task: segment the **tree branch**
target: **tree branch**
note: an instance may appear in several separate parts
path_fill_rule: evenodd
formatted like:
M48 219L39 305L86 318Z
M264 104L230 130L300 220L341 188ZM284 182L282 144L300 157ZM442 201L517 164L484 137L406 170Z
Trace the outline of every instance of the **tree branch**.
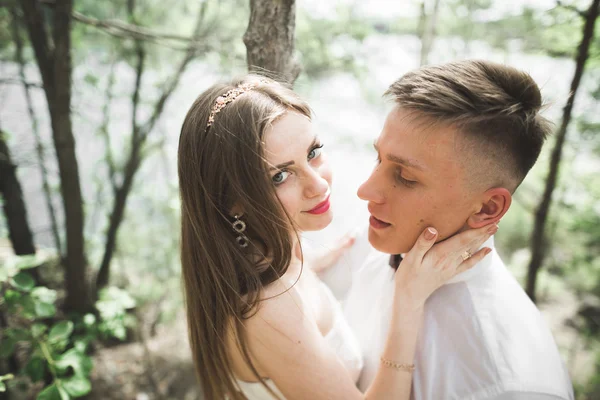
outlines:
M120 225L124 217L127 200L134 182L134 178L144 158L142 151L149 134L163 111L166 102L177 86L181 77L187 66L196 54L197 50L194 45L189 46L184 57L154 106L152 114L144 125L138 125L136 117L139 99L139 93L144 66L145 54L140 40L136 44L138 59L136 70L136 82L132 98L133 113L132 118L132 135L129 156L124 168L122 184L115 189L115 197L112 210L109 219L109 224L103 258L99 270L96 280L96 291L107 285L109 281L110 271L110 265L116 246L116 239ZM200 34L203 21L206 14L206 3L203 3L200 7L194 30L193 37L197 38ZM129 0L129 7L133 6L133 0Z
M162 112L166 103L166 102L177 86L183 74L189 63L197 54L197 49L193 46L189 46L184 57L180 63L175 73L170 80L165 89L155 104L153 113L146 123L142 126L142 133L145 137L151 132L158 118ZM206 16L207 6L207 1L201 4L197 17L195 26L192 37L197 39L202 35L201 30L203 24Z
M4 79L0 79L0 84L9 84L22 85L27 89L31 88L42 89L44 88L43 84L39 83L28 82L23 79L23 78L19 79L13 78L6 78Z
M110 108L113 98L113 94L112 90L115 80L115 70L116 60L113 60L109 72L105 96L106 100L102 108L103 118L99 131L103 138L105 143L105 157L108 165L109 173L109 181L114 192L117 186L116 181L116 168L112 152L112 150L109 130L110 118Z
M556 135L556 142L552 151L548 175L546 182L543 196L536 209L533 229L531 239L531 257L528 267L528 273L526 285L526 291L532 301L536 301L535 291L538 271L543 264L546 241L546 227L553 194L557 183L562 155L563 147L571 119L576 96L585 68L594 34L596 20L598 16L600 7L600 0L593 0L587 12L587 17L583 28L582 37L578 49L575 69L566 103L563 109L562 121Z
M564 3L560 0L556 0L557 7L558 6L574 12L584 19L587 19L588 13L587 11L583 11L572 5L562 4Z

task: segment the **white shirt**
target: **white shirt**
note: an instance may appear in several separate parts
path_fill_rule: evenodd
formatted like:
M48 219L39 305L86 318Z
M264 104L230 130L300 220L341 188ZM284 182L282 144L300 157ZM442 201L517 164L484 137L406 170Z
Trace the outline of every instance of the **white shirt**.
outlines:
M424 319L417 345L412 393L414 400L484 400L574 400L572 385L551 333L540 313L505 266L493 246L493 237L483 245L494 250L472 269L456 277L434 293L426 303ZM372 250L366 252L364 243L357 246L357 251L344 259L361 265L352 266L352 284L347 295L344 308L349 324L356 334L363 351L365 364L358 384L361 390L367 389L376 374L385 342L390 318L394 271L388 264L389 255ZM367 240L366 234L356 240Z

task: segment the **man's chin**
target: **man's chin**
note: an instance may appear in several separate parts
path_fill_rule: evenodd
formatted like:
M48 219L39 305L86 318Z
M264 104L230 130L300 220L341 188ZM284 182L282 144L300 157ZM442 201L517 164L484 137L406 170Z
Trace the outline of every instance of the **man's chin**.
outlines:
M370 227L368 237L369 241L372 247L379 251L383 253L392 254L402 254L406 253L410 250L410 246L409 248L398 241L393 240L393 238L380 235L379 233Z

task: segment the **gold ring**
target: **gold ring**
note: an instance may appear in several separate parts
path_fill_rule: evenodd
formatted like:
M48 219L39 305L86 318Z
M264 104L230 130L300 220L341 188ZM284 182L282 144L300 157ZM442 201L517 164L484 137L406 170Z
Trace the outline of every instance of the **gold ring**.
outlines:
M461 256L463 260L464 261L465 261L472 257L472 253L468 250L467 249L464 253L463 252Z

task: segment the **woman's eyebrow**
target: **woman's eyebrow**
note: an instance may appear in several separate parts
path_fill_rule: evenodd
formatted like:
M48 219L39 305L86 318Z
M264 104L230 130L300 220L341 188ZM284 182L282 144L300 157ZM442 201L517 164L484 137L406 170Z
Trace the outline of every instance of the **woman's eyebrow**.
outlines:
M290 166L295 164L295 162L293 161L289 161L287 162L273 166L269 168L270 171L273 170L283 169Z

